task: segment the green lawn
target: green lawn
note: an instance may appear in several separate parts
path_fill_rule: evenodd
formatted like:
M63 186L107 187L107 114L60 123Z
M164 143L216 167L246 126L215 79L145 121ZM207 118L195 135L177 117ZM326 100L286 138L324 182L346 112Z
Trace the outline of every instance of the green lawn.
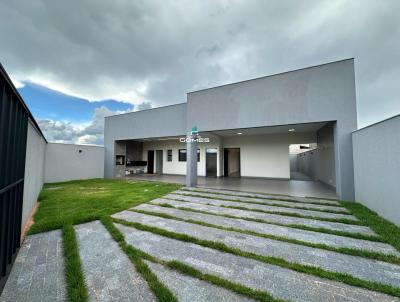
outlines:
M98 219L129 208L139 204L162 196L181 187L179 184L171 184L155 182L139 181L93 179L47 184L45 185L39 197L39 207L34 217L34 224L30 230L30 234L61 228L65 225L70 224L76 224Z

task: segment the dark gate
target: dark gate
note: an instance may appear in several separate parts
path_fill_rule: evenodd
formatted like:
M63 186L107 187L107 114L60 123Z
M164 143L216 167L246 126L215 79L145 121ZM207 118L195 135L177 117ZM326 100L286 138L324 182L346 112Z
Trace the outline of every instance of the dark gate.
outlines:
M0 294L4 286L20 245L23 196L25 164L27 133L28 119L30 113L0 63Z

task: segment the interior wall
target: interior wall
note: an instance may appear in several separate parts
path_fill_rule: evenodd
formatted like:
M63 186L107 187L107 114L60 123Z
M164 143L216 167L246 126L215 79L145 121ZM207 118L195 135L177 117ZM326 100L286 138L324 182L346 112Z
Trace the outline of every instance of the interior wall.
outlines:
M317 166L316 177L321 181L333 187L336 187L335 157L334 132L333 127L333 123L329 123L317 131Z
M229 170L228 173L230 175L239 172L240 168L240 150L235 149L231 149L229 150L228 165Z
M99 146L81 145L50 143L47 144L45 162L45 182L49 183L52 182L60 182L72 180L98 178L104 178L104 147Z
M23 198L22 221L22 229L23 229L37 203L38 197L44 182L44 176L46 144L47 144L44 138L38 132L34 126L29 121L28 125L26 155L25 174Z
M285 133L283 134L255 135L223 137L222 142L224 148L240 148L240 164L241 176L246 177L274 178L285 179L290 179L289 144L311 142L316 140L316 133Z
M126 141L126 162L131 161L140 161L142 160L143 152L143 143L139 141Z
M299 166L297 156L297 154L291 154L289 155L290 165L290 171L294 172L298 172L299 170Z

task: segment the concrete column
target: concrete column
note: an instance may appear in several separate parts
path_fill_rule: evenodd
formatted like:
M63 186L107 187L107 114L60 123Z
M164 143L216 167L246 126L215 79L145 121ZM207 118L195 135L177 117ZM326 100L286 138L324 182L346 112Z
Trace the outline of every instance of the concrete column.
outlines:
M189 187L196 187L197 185L197 142L195 141L189 141L191 142L187 142L187 160L186 165L187 163L186 180L186 186ZM188 137L192 138L196 137L190 136Z

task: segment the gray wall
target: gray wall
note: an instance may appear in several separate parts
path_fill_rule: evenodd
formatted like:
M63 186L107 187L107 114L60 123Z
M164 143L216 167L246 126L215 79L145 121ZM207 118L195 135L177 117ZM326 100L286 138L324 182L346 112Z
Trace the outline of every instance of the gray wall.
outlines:
M193 125L197 125L200 131L207 131L253 127L305 123L327 121L337 121L334 131L335 141L335 153L337 194L344 199L354 199L354 186L351 132L356 130L357 124L354 64L352 59L337 62L242 82L194 92L188 94L187 121L188 131Z
M316 149L298 154L298 160L299 172L300 172L308 176L314 180L318 180L317 174L319 173L317 172L318 166L318 153Z
M317 160L315 173L315 177L319 180L333 187L336 187L335 155L334 134L334 124L331 123L326 125L317 131L317 147L316 160Z
M114 147L115 141L120 140L148 138L171 136L180 136L185 134L186 124L186 103L180 104L146 110L108 117L105 118L104 144L105 150L105 160L104 158L105 174L105 178L112 178L113 176L115 158Z
M30 121L28 124L27 141L24 188L23 197L22 222L22 229L23 229L32 211L36 205L38 197L43 185L44 179L44 165L45 159L46 141L36 129Z
M104 178L104 148L100 146L81 145L50 143L46 147L45 166L45 182L59 182L79 179ZM82 149L82 153L78 151Z
M390 220L400 226L400 162L399 158L400 150L400 115L397 116L357 131L353 132L353 150L355 181L355 186L356 200L361 203L374 210L380 215Z

